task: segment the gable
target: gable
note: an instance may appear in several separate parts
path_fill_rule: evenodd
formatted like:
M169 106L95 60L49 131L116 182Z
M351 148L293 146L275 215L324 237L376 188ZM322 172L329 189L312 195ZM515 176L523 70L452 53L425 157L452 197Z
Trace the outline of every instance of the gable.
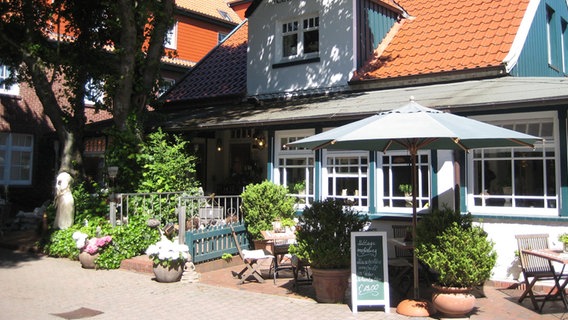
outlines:
M544 76L551 77L564 76L568 74L568 31L566 30L568 23L568 3L564 0L550 0L542 1L532 0L527 15L527 16L520 29L520 33L525 35L525 39L511 54L512 58L517 58L516 63L510 73L515 76Z

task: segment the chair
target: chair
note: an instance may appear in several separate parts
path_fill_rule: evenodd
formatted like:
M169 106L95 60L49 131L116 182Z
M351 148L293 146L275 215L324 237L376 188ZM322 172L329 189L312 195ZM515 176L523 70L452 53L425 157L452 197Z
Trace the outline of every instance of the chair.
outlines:
M562 277L562 275L552 269L548 260L534 255L523 254L523 250L536 249L548 249L549 247L548 241L549 235L547 234L526 234L524 235L516 235L515 237L517 241L519 257L521 262L521 267L524 279L525 290L518 300L520 304L527 296L530 298L535 310L540 310L537 301L544 299L546 295L533 293L533 288L537 281L550 280L555 280L555 276Z
M389 274L392 274L394 287L398 288L401 294L406 295L412 286L413 257L413 253L412 251L395 245L395 257L389 259L388 263L389 267ZM411 225L393 225L392 228L394 238L398 238L406 240L410 240L411 236ZM407 284L404 284L405 280Z
M235 242L239 255L245 264L245 266L240 272L236 274L236 277L240 279L239 284L243 284L250 276L254 277L258 282L263 283L264 280L260 272L260 262L270 259L271 264L270 269L271 271L274 264L275 257L273 255L269 254L270 252L264 249L252 250L241 250L241 248L232 224L230 227L232 231L233 238Z
M308 285L312 283L312 276L311 271L309 268L309 263L300 259L294 254L291 258L292 269L294 280L294 290L297 290L299 285L307 284Z

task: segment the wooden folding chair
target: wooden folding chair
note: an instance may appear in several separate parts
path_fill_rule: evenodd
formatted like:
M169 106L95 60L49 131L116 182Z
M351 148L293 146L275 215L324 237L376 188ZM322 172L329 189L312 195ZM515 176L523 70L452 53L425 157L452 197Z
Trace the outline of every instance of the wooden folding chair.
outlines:
M254 250L241 250L241 248L235 232L233 226L230 226L235 243L238 251L241 258L245 264L245 267L236 275L239 279L239 284L243 284L250 276L254 277L258 282L263 283L264 279L261 274L260 269L260 262L270 259L270 270L272 270L274 263L275 258L273 255L269 254L270 252L264 249Z
M564 278L561 274L552 269L548 260L534 255L523 254L523 250L540 249L548 249L549 247L548 241L549 235L547 234L526 234L515 236L518 246L518 250L520 258L522 271L524 279L525 290L518 300L520 304L528 295L536 311L541 309L538 306L538 302L544 299L546 295L533 293L533 288L537 281L550 280L555 280L555 275Z
M394 249L395 251L395 257L388 260L389 273L393 287L397 288L400 294L405 295L407 294L412 285L413 255L412 251L395 245ZM411 235L412 230L410 225L393 225L392 228L394 238L406 239L410 233Z

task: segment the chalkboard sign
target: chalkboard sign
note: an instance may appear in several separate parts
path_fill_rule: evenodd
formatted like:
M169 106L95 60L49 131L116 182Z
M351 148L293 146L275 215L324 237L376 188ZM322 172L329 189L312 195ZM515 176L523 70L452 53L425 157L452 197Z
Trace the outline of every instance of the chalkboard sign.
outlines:
M390 312L388 273L388 259L386 238L386 232L352 232L351 237L351 262L352 304L353 312L356 313L359 305L371 306L378 305L384 305L385 312Z

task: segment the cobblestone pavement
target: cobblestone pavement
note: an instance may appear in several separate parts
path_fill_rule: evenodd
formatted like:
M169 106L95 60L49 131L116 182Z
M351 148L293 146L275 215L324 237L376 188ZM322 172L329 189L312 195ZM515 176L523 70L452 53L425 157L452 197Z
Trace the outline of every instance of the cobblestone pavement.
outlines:
M175 319L269 319L273 320L334 319L409 319L394 312L386 313L382 311L362 311L354 315L347 304L319 304L309 299L301 299L271 294L265 294L199 282L158 283L152 280L152 275L122 270L97 270L81 269L79 262L66 259L59 259L0 249L0 319ZM469 319L563 319L564 313L549 313L540 315L526 306L520 306L510 297L498 290L488 288L486 298L478 299L478 309Z

